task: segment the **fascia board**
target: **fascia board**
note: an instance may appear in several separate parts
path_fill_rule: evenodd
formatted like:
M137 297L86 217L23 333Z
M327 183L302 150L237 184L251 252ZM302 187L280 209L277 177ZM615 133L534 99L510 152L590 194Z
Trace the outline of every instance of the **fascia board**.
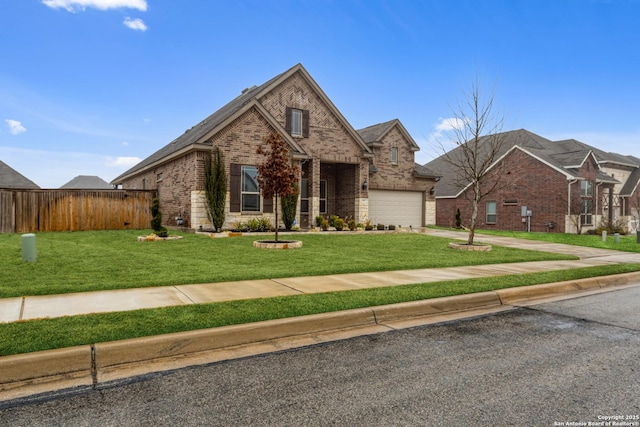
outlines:
M207 151L211 150L211 146L207 144L197 143L193 143L174 152L165 157L164 157L137 170L130 174L120 176L116 183L115 179L109 183L113 185L119 184L123 181L130 178L153 169L158 167L186 154L193 151L200 151L204 150Z
M243 106L233 114L228 117L214 128L201 137L198 141L202 143L221 131L227 126L247 112L254 107L263 118L276 130L281 134L290 146L291 148L300 153L306 154L304 150L297 144L285 130L275 119L256 99L253 99Z

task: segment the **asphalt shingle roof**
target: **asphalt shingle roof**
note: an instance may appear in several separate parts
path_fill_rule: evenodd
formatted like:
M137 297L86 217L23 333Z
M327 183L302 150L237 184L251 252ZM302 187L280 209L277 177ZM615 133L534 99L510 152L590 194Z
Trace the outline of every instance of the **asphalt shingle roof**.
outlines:
M608 153L575 140L567 140L554 142L523 129L497 134L504 138L504 143L497 159L515 146L519 147L540 159L556 169L576 178L580 178L577 170L572 168L582 164L591 151L599 163L612 163L640 167L640 161L630 156L625 156L615 153ZM424 165L443 177L437 185L437 197L455 197L466 185L455 178L457 172L445 159L444 155ZM602 172L598 172L598 179L604 182L617 183L620 182ZM459 146L448 154L454 156L460 156L462 151ZM487 136L481 139L481 144L487 141Z
M111 182L116 183L123 177L142 169L147 166L165 158L176 152L197 142L207 134L246 105L253 100L256 95L264 88L268 86L286 72L278 75L263 84L259 86L254 86L245 90L237 97L191 128L186 130L183 134L122 174Z
M95 176L79 175L74 178L60 187L62 189L113 189L113 186L108 183L99 177Z
M40 187L30 180L9 166L5 162L0 161L0 188L30 189L39 189Z

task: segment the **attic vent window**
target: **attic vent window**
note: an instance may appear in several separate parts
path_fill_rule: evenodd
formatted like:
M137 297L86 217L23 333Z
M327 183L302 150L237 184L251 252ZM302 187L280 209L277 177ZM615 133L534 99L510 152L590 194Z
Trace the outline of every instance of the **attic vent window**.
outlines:
M518 205L518 199L506 199L504 200L503 201L503 205Z

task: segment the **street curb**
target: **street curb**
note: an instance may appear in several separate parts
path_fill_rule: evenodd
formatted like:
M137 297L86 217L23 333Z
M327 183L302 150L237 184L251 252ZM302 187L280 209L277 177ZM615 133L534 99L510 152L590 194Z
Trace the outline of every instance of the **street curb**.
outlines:
M631 272L608 276L603 276L546 284L534 285L514 288L510 288L494 291L500 299L503 305L508 305L528 300L546 298L559 295L582 291L615 286L628 283L634 281L640 281L640 272Z
M211 362L205 355L249 345L267 344L282 340L305 342L301 337L312 335L325 336L350 330L352 336L376 333L392 329L386 324L404 320L429 317L480 309L489 309L526 301L640 281L640 271L623 274L547 284L528 286L350 310L310 315L214 328L86 345L61 349L0 357L0 402L45 392L81 386L91 387L109 381L166 369L168 362L182 359L181 367ZM276 346L267 346L264 352L277 350ZM231 352L227 359L243 353ZM328 341L319 337L316 342Z

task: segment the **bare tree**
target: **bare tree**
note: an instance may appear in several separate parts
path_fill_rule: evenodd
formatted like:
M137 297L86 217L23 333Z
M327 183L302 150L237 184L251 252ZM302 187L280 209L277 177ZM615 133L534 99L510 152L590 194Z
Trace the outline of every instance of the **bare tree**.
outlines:
M449 120L453 133L451 144L437 143L436 150L440 153L442 158L456 174L456 185L466 189L465 194L471 201L472 207L467 244L473 245L478 215L478 205L484 197L500 188L502 175L500 166L496 162L505 150L505 136L502 132L504 118L495 114L493 110L494 104L495 88L487 98L481 96L478 79L476 78L470 87L469 91L464 93L465 100L460 103L457 109L452 109L453 117Z

